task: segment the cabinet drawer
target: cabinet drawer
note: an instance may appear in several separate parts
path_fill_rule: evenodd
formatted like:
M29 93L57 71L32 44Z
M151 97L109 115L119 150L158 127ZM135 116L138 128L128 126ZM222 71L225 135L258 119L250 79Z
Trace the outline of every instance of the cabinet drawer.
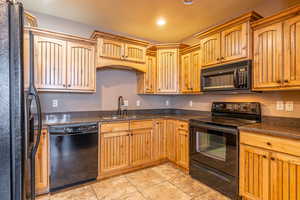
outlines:
M142 129L153 128L153 120L146 120L144 121L131 121L130 124L130 128L131 130L138 129Z
M129 129L129 122L123 122L119 123L113 123L101 124L101 133L105 132L109 132L124 131L128 131Z
M189 124L186 122L182 121L178 121L178 129L187 130L189 129Z
M241 131L240 136L240 143L254 146L264 148L270 150L286 153L297 156L300 156L300 150L299 145L300 147L300 141L271 136L260 134L247 132Z

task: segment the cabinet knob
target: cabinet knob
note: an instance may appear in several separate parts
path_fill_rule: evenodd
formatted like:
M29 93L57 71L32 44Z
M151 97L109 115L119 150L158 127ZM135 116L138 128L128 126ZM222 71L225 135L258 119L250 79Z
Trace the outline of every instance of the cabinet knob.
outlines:
M267 142L267 145L269 146L273 145L269 142Z
M221 60L225 59L225 56L224 58L222 55Z
M68 84L68 87L71 87L71 84Z
M268 157L265 155L261 156L266 159Z
M280 80L275 81L279 84L280 82L281 84L281 80Z
M273 157L271 157L271 160L274 161L276 159Z
M218 61L221 59L219 58L215 59Z
M283 81L286 83L288 83L290 81L286 79L286 80Z

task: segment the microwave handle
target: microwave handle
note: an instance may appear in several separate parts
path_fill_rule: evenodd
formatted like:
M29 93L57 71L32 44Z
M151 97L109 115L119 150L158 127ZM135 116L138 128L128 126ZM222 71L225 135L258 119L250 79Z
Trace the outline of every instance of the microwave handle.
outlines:
M234 72L233 76L234 88L238 88L239 86L239 85L238 81L239 83L238 78L238 69L235 69Z

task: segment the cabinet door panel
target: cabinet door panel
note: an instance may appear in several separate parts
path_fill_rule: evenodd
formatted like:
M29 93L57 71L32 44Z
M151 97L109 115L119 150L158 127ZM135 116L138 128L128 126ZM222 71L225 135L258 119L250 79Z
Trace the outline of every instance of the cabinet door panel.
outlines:
M117 59L123 59L124 57L124 45L123 43L111 40L103 39L99 38L101 39L98 39L98 48L99 56L102 57Z
M146 56L146 66L147 68L145 73L141 74L140 73L138 78L140 79L138 83L139 85L139 93L153 93L155 92L156 82L156 57L152 56ZM143 85L140 85L141 84Z
M253 73L254 89L264 88L275 88L281 86L282 76L282 23L278 23L273 25L254 31L254 54Z
M200 51L196 51L191 53L191 79L190 77L192 92L200 92L200 74L201 70L200 55Z
M125 47L125 59L129 61L141 62L143 63L145 62L146 48L144 47L139 46L130 44L126 44Z
M299 87L300 85L300 54L299 56L300 48L300 16L299 16L292 18L284 22L284 62L285 60L284 67L284 85L288 87L294 86Z
M220 62L220 35L218 32L217 34L210 36L201 40L202 59L202 65L204 66L216 64Z
M36 193L39 194L45 193L48 192L49 188L49 177L48 158L48 153L49 155L48 148L48 137L47 130L42 130L42 135L41 135L39 147L38 147L35 159L35 175L36 189Z
M85 90L95 90L95 61L94 56L95 50L94 46L81 44L80 43L68 42L67 47L68 45L68 51L67 58L68 56L67 69L68 67L67 73L68 71L67 82L68 82L67 87L68 89Z
M270 199L279 200L289 199L290 200L300 200L300 158L280 153L272 153L271 158L270 174L272 175L270 178L270 188L271 186L270 195Z
M187 130L178 129L177 132L177 164L182 167L186 169L190 168L189 167L189 135Z
M247 23L243 23L243 24L236 26L226 30L221 33L222 47L222 61L228 61L238 59L245 57L247 57Z
M176 161L177 144L177 140L176 127L177 127L176 120L167 120L166 125L166 139L167 157L169 160L175 163Z
M258 200L268 200L269 198L269 152L258 148L252 147L245 145L240 145L240 178L239 176L240 182L240 195L246 198Z
M130 139L131 143L131 165L134 166L141 165L147 163L151 161L151 151L152 133L152 129L142 129L138 130L134 130L132 131L131 140Z
M66 41L58 40L59 39L50 38L39 36L35 36L35 52L36 56L35 65L36 65L35 70L35 82L38 89L66 89Z
M157 81L158 93L177 93L178 91L178 77L179 73L178 56L178 50L176 49L169 49L165 50L158 50L158 59L157 74L158 78Z
M129 149L130 145L129 141L130 137L130 133L128 132L117 132L113 133L114 132L110 133L101 134L101 144L100 149L101 147L101 154L100 152L101 157L100 166L100 175L111 172L116 170L123 169L129 167Z
M191 68L191 54L185 54L187 55L183 55L181 58L181 92L186 93L191 92L192 87L191 84L192 73Z
M152 154L152 160L160 160L166 158L166 139L165 124L165 120L155 120L154 123L153 139Z

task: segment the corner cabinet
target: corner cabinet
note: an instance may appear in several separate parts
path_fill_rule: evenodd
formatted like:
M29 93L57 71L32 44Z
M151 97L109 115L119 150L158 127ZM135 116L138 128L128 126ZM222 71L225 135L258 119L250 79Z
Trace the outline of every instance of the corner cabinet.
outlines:
M254 44L253 79L253 89L257 91L272 90L300 90L300 66L298 50L300 49L300 45L298 41L300 37L300 32L298 27L300 26L300 14L299 16L300 6L298 6L286 10L276 15L265 18L253 23L252 27L254 30Z
M112 34L96 31L92 34L91 38L97 41L97 51L96 64L97 68L110 67L132 68L138 71L145 72L147 67L145 66L146 60L146 50L149 43L144 41Z
M195 36L196 38L200 39L201 51L201 63L203 67L208 67L217 65L222 64L239 61L241 60L252 59L252 34L250 26L250 22L252 22L263 17L254 12L250 12L225 23L214 27L204 32L200 33Z
M240 136L241 136L240 153L240 185L239 183L240 190L240 194L244 199L251 200L263 200L286 199L300 199L300 152L298 146L300 145L300 141L289 139L281 138L260 134L245 132L241 131Z
M72 36L31 28L25 31L24 43L25 83L28 87L29 69L29 30L34 34L34 61L35 83L36 86L39 91L60 92L95 92L95 78L96 74L95 61L95 42Z

